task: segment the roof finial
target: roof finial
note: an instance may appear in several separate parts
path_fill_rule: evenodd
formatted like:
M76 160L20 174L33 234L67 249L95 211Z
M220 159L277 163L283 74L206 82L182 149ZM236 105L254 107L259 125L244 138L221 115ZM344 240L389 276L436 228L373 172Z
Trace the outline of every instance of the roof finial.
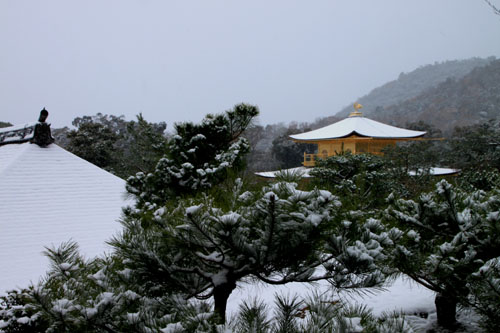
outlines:
M33 137L30 141L31 143L35 143L41 147L46 147L55 141L51 134L50 124L45 122L48 116L48 112L44 107L40 114L38 121L34 128L34 132Z
M358 104L357 102L353 104L353 106L355 110L349 114L349 118L350 117L362 116L362 113L358 110L364 107L359 103Z
M41 110L40 114L39 119L38 121L42 123L44 123L48 116L48 112L45 108L44 106L43 110Z

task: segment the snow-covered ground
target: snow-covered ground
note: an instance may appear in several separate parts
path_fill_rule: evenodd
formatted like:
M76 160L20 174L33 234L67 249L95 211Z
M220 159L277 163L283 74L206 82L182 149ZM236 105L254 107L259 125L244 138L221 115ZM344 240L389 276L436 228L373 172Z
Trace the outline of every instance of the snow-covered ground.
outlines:
M406 278L400 277L384 286L384 290L374 291L369 289L359 292L333 292L326 282L312 284L294 283L278 286L271 286L260 283L250 283L242 285L232 293L228 301L228 317L236 313L239 305L244 301L250 301L256 298L263 301L273 309L275 295L295 295L306 296L316 292L324 293L331 296L332 300L342 299L351 304L362 304L371 309L373 314L378 316L386 312L399 312L404 313L407 320L417 332L425 332L431 329L436 329L436 313L434 301L435 293L428 289ZM476 315L467 311L459 311L458 319L463 327L459 332L479 332Z
M263 283L258 283L244 284L233 292L230 297L228 303L228 313L233 313L238 310L238 305L243 301L257 298L262 300L267 304L272 305L274 301L274 294L289 295L296 295L306 296L314 292L330 294L333 299L342 299L352 304L358 303L365 304L372 309L375 315L379 315L384 312L397 311L402 311L406 313L421 313L425 312L429 313L435 311L434 300L434 292L427 289L407 279L399 278L393 282L386 286L380 291L374 291L370 289L361 290L360 292L339 292L341 293L330 292L330 285L326 282L310 284L300 283L290 283L285 285L275 286L264 285Z

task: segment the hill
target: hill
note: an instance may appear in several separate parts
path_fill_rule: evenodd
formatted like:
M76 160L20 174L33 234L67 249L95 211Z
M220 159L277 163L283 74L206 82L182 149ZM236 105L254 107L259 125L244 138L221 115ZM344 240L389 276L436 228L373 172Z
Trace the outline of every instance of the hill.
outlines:
M500 114L500 60L493 60L487 65L474 68L471 72L460 78L449 78L432 88L428 89L414 97L386 107L378 107L375 112L370 114L371 118L388 123L403 126L407 123L422 121L433 125L442 130L444 134L449 134L455 127L475 124L499 118Z
M411 72L407 73L401 73L397 79L372 90L370 93L356 100L364 106L363 113L367 116L374 118L383 108L397 104L413 98L430 89L435 87L450 78L458 80L465 76L475 68L488 65L495 60L494 56L486 59L476 58L461 60L448 61L422 66ZM352 110L352 104L350 104L335 115L341 118L346 117Z

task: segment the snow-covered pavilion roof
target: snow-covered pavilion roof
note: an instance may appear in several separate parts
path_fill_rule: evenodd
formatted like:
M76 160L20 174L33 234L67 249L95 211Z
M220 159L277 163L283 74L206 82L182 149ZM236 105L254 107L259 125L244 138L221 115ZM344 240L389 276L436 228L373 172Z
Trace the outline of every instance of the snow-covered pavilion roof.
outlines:
M297 168L292 168L288 169L272 171L260 172L255 172L256 175L261 177L268 178L275 178L279 176L280 175L294 175L299 176L302 178L310 178L313 176L310 176L309 171L313 169L310 168L302 167L295 167Z
M290 135L291 139L302 141L313 141L344 138L353 135L364 137L381 138L399 138L403 139L415 138L423 136L426 132L410 130L396 127L378 122L358 115L354 115L335 123L322 128L300 134Z
M0 294L15 287L27 287L30 281L36 283L47 270L49 261L42 255L45 246L58 245L71 239L79 244L82 254L89 257L101 254L108 248L104 242L122 228L118 221L121 215L121 207L128 203L125 198L125 181L84 160L54 144L42 148L35 144L27 143L12 143L0 145L0 267L2 272L0 276Z
M297 167L295 168L263 172L255 172L255 175L265 178L276 178L280 175L287 175L285 174L295 175L299 176L303 178L312 178L310 171L315 168ZM436 167L432 167L427 170L412 170L407 173L411 176L420 175L423 172L427 172L433 176L440 176L455 175L459 173L461 169L448 168Z

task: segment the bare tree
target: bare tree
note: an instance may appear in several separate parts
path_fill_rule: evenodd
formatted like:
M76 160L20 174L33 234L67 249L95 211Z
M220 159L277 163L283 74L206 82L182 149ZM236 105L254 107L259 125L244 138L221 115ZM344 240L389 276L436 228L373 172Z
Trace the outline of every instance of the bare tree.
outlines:
M492 8L493 12L497 15L500 15L500 9L493 4L488 0L483 0Z

